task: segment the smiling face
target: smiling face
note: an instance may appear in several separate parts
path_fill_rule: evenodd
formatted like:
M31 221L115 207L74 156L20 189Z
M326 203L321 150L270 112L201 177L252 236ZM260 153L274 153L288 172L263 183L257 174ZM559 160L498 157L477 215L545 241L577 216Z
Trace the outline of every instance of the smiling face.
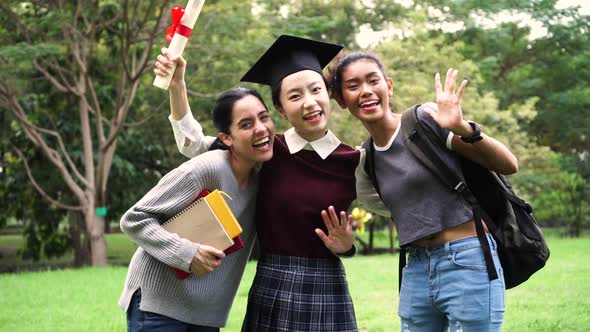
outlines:
M264 105L258 98L253 95L247 95L234 103L232 110L232 115L231 124L229 128L229 133L220 133L220 138L230 149L235 156L248 161L257 162L267 161L272 158L275 129L273 122L269 115L268 111Z
M290 123L298 134L308 141L314 141L323 137L326 133L326 129L330 114L330 100L324 79L321 74L312 70L302 70L287 76L282 80L279 98L281 106L275 105L277 109Z
M389 99L393 94L393 83L391 79L385 77L382 71L376 63L370 59L362 58L347 65L342 71L341 84L342 94L338 101L341 106L348 109L353 116L365 123L369 123L377 121L383 118L385 112L390 112Z

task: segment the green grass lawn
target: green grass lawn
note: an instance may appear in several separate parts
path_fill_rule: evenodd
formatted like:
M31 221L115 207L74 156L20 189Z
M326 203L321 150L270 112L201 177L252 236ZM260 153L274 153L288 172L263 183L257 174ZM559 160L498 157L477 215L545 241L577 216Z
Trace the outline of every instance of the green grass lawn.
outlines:
M123 265L104 268L91 268L5 274L0 275L0 331L122 331L126 329L124 313L116 305L127 271ZM564 239L550 235L549 242L552 254L547 266L524 284L507 292L504 331L586 331L590 329L590 286L588 277L590 268L585 257L590 244L590 238ZM399 331L399 320L396 314L398 301L397 290L397 256L385 254L376 256L359 256L344 261L357 316L359 328L373 331ZM239 331L245 310L248 289L252 281L256 262L250 262L248 266L230 315L230 320L225 331ZM119 234L109 235L109 256L116 261L122 262L129 258L129 253L135 246Z

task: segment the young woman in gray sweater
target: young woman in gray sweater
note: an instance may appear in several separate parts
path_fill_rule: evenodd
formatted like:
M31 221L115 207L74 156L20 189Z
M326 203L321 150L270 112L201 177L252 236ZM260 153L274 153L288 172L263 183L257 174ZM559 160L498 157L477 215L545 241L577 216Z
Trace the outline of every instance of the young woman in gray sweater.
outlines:
M273 154L274 126L262 98L254 89L236 88L227 91L218 98L213 111L214 123L220 132L218 137L230 149L212 151L191 159L165 175L154 188L125 213L120 222L122 231L140 246L132 258L119 305L126 311L129 331L149 330L168 331L217 331L226 324L228 315L255 238L254 215L258 178L257 174L259 163L270 159ZM224 191L233 199L227 202L243 228L242 236L246 247L228 256L221 251L209 246L191 242L163 229L162 224L190 204L203 189ZM177 278L171 267L192 273L189 277L182 280ZM185 84L183 80L175 80L172 84Z

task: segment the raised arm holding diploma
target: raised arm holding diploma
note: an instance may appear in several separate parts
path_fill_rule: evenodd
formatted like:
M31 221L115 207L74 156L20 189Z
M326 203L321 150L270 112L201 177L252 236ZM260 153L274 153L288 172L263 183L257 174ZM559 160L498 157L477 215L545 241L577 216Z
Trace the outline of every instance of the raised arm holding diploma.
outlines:
M205 1L203 0L189 0L184 11L183 11L181 7L173 8L172 13L173 25L167 30L167 40L172 35L169 47L168 46L170 57L176 57L182 55L196 21L200 13ZM177 64L173 63L168 75L164 77L156 76L153 85L167 91Z

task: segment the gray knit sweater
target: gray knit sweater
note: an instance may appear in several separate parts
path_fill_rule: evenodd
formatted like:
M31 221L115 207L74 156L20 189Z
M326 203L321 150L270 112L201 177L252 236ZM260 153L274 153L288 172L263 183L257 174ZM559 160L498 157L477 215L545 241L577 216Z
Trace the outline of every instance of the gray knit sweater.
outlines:
M257 177L246 190L239 190L235 177L230 167L229 152L217 150L200 155L188 161L165 175L153 189L124 214L120 222L121 228L126 235L139 245L131 261L123 292L119 300L119 305L126 311L134 292L141 287L141 310L161 314L187 323L215 327L225 326L233 299L236 293L250 252L255 238L254 215L257 186ZM219 189L229 194L233 200L227 201L243 229L242 237L245 243L245 248L225 257L220 267L202 278L192 274L184 280L178 280L170 267L188 271L192 258L197 252L199 244L190 242L164 230L160 225L192 202L203 189Z

